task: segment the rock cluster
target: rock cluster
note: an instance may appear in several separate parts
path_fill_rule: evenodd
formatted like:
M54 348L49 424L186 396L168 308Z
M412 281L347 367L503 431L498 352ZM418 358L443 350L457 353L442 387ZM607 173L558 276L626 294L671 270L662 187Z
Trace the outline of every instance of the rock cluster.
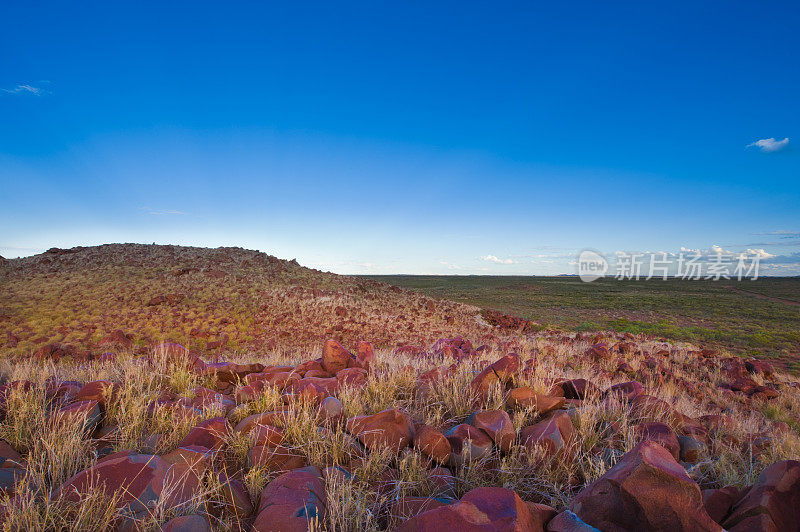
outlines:
M149 406L151 413L165 408L194 423L175 451L165 454L128 450L114 452L102 443L115 427L104 426L105 413L124 390L124 384L101 380L84 383L72 381L50 382L46 391L54 422L70 423L98 439L98 461L60 486L54 496L77 502L95 487L125 494L115 502L132 521L159 507L179 514L205 504L205 512L182 515L169 521L163 530L211 530L208 516L233 514L246 520L253 531L309 529L323 520L328 510L326 485L332 477L350 475L369 453L384 453L398 459L415 452L424 460L440 490L434 497L402 497L386 508L385 523L402 531L452 530L471 531L687 530L698 531L793 530L800 524L800 462L789 460L770 465L745 491L729 487L702 490L686 471L712 453L711 433L726 423L724 415L693 419L678 412L671 405L648 394L648 387L633 379L602 388L586 378L548 380L546 392L519 384L521 377L534 371L534 366L514 352L499 356L474 375L467 388L478 404L490 397L501 397L500 408L476 409L459 423L436 426L425 424L398 407L347 418L340 397L342 390L367 386L377 361L371 344L361 341L352 352L332 339L325 343L320 357L292 366L265 366L259 363L207 362L178 344L164 344L141 364L173 364L210 380L210 388L197 387L183 398L166 391ZM477 487L456 498L455 471L468 462L507 456L518 450L535 460L571 460L581 438L575 422L588 398L630 412L638 444L624 454L612 445L621 435L612 422L596 427L603 438L593 451L609 463L608 471L576 494L567 507L558 509L522 498L518 492L502 487ZM302 451L286 443L289 406L297 402L313 408L319 434L343 426L347 439L349 461L321 470L309 464ZM429 352L455 365L418 374L416 393L431 394L461 362L485 350L457 337L437 342ZM256 499L251 499L240 473L230 473L222 466L232 435L249 435L248 465L274 476ZM0 440L0 489L11 497L24 471L25 457ZM724 361L723 373L738 382L756 373L760 378L772 374L771 368L757 361ZM286 407L237 418L242 406L257 400L268 387L279 393ZM584 353L586 360L605 360L638 348L621 342L610 347L596 342ZM224 502L203 503L203 479L212 474L224 488ZM0 411L6 412L5 398L15 388L30 389L34 384L17 380L0 386ZM53 359L65 355L47 345L37 356ZM203 411L211 406L222 415L203 419ZM759 450L752 440L739 443L751 453ZM737 383L730 393L745 393ZM529 420L517 428L514 419ZM124 335L112 339L124 344ZM394 482L388 470L386 484ZM709 353L697 355L707 361Z

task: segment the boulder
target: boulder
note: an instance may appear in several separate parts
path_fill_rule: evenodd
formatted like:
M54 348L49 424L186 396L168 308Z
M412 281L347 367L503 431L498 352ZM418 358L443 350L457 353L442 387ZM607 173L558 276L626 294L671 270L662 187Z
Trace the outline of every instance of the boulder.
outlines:
M617 396L627 401L631 401L644 392L644 386L637 381L628 381L630 382L619 383L608 388L605 393L606 396Z
M424 425L419 425L415 427L415 432L413 442L414 447L431 460L436 463L443 464L449 460L451 453L451 445L447 438L439 431L430 426Z
M78 391L74 399L76 401L96 401L101 405L105 405L107 400L110 399L115 390L113 385L111 382L104 380L98 380L87 383Z
M527 505L513 490L497 487L483 487L471 490L459 501L453 504L440 506L420 514L406 521L398 528L398 532L437 532L443 530L465 532L531 532L542 531L545 517L548 513L544 511L538 511L535 506Z
M348 366L355 357L340 344L334 340L328 340L324 345L322 357L322 367L330 374L334 375L339 371L348 367Z
M703 505L710 517L716 522L721 524L730 511L734 503L739 499L740 493L738 489L734 486L726 486L726 487L715 489L707 489L702 491Z
M179 443L179 447L194 446L200 446L212 450L217 450L226 445L229 434L229 429L226 418L222 417L215 417L201 422L191 429L185 438Z
M373 450L387 447L397 453L410 444L413 437L413 423L408 415L396 409L389 409L370 416L357 416L348 420L346 424L347 431L361 441L368 449Z
M473 413L467 420L467 423L484 431L492 440L497 447L503 452L509 452L514 443L516 436L513 423L507 412L500 410L488 410Z
M505 383L511 380L515 374L519 371L521 364L519 356L513 353L503 357L486 367L479 375L475 377L471 383L471 388L480 395L488 393L493 387L499 383Z
M326 489L319 469L312 467L305 467L281 475L268 484L261 493L257 516L252 527L252 532L272 532L276 531L289 532L303 532L311 529L313 521L318 521L317 528L321 524L326 509Z
M643 440L650 440L659 444L670 452L676 461L680 459L680 450L681 448L676 435L669 426L664 423L649 422L638 424L635 428L637 436Z
M666 449L653 441L645 440L624 455L618 463L597 480L582 490L573 500L569 509L588 524L604 531L619 532L631 530L644 531L721 531L721 527L712 520L704 508L700 488Z
M546 454L551 455L560 452L574 442L576 437L574 428L571 420L569 416L566 412L561 411L553 414L549 417L533 425L523 428L520 432L520 442L532 451L539 448L543 449Z
M707 448L704 442L689 436L678 436L678 441L680 448L680 461L692 464L694 464L700 461L701 457L707 453Z
M92 432L102 423L102 413L99 403L93 400L85 400L72 403L61 408L54 414L59 421L65 423L79 425L85 432Z
M490 437L483 431L469 424L460 424L451 428L444 434L451 446L453 460L458 465L466 458L471 460L480 459L491 453L493 443Z
M761 526L765 530L773 530L780 531L797 530L800 522L800 461L792 460L784 460L770 465L760 474L756 482L734 505L730 514L721 525L731 531L741 531L759 529L754 527Z
M369 370L374 363L376 359L373 346L370 342L363 341L359 341L357 345L357 353L356 357L360 367Z
M453 503L454 499L443 498L423 497L403 496L395 501L389 508L389 529L393 530L403 521L416 516L430 510Z
M285 472L304 467L307 465L306 458L297 452L280 445L276 446L270 445L256 445L248 452L248 461L250 468L259 467L271 472Z
M172 463L166 459L156 455L138 454L131 451L122 451L106 457L93 466L75 475L56 490L52 498L56 499L63 496L67 502L78 503L92 490L101 490L109 496L117 491L121 494L117 502L117 508L126 508L134 514L141 514L153 508L157 503L162 504L165 509L178 509L189 506L201 492L200 471L185 463L176 461Z
M506 400L506 404L509 408L516 409L522 409L533 408L539 415L544 415L550 412L561 408L567 402L564 397L551 396L536 394L532 388L528 387L522 387L513 389L509 392Z

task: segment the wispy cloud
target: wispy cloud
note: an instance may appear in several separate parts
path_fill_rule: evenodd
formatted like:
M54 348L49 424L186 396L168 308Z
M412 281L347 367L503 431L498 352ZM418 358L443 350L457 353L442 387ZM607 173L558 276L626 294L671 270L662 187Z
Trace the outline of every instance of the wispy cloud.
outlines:
M502 259L494 255L488 254L480 257L480 259L487 262L491 262L499 264L515 264L518 262L510 258Z
M459 270L463 269L463 267L457 264L447 262L442 260L443 261L439 261L440 264L451 270Z
M9 94L30 94L40 96L47 94L48 91L40 87L36 87L28 84L20 84L13 88L9 89L0 89L3 92Z
M141 207L146 213L151 215L166 216L181 215L185 215L186 213L181 211L175 210L155 210L148 207Z
M761 139L747 145L748 148L753 147L757 147L763 152L769 153L779 151L786 147L789 143L789 138L787 137L782 140L777 140L774 138Z
M764 232L752 233L758 235L762 235L779 236L782 238L793 238L800 237L800 231L781 230L772 231Z

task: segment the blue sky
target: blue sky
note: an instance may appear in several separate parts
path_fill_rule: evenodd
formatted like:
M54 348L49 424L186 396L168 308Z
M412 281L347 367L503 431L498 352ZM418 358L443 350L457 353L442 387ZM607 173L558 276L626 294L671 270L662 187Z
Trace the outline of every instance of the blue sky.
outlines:
M768 273L800 273L800 68L800 6L794 2L480 3L476 2L326 3L52 3L6 2L0 8L0 252L5 257L30 255L48 248L116 242L150 242L208 246L239 245L340 273L566 273L580 250L588 247L603 252L696 249L763 250Z

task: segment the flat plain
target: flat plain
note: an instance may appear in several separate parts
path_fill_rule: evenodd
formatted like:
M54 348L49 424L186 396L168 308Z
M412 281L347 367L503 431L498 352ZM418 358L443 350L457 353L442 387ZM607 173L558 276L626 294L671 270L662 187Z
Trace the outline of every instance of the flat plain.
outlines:
M800 371L800 278L760 278L754 281L712 280L616 280L608 277L588 284L573 276L449 276L391 275L365 277L428 295L499 311L535 321L543 327L571 331L611 330L621 332L642 333L671 340L687 341L721 347L742 355L767 358L793 372Z

